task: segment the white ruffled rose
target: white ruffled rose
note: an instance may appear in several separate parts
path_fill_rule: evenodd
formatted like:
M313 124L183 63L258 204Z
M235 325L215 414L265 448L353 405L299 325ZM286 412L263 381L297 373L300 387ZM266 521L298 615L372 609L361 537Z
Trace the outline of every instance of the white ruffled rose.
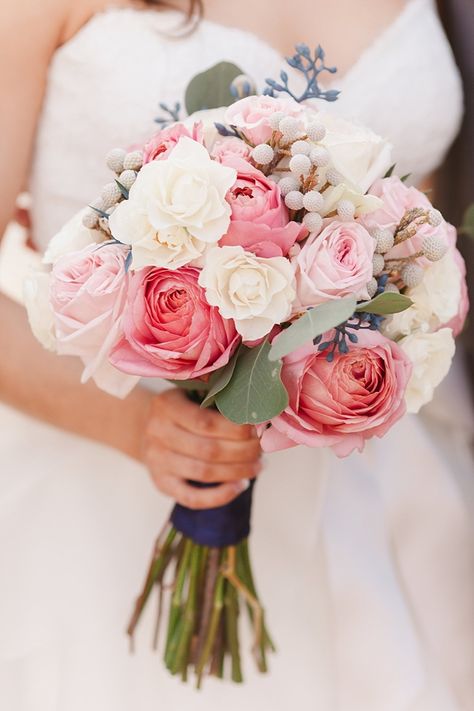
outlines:
M54 264L61 257L73 251L79 251L90 244L102 242L104 238L100 231L89 229L83 225L83 215L90 210L86 207L74 215L59 231L50 241L42 260L46 264Z
M203 137L205 146L211 151L215 142L221 137L216 127L215 123L225 124L225 115L227 108L225 107L219 107L221 108L201 110L194 113L181 122L190 130L191 130L195 123L201 123L203 130Z
M319 112L317 120L325 126L327 133L321 142L329 151L332 165L344 178L344 182L350 187L360 193L365 193L377 179L383 177L392 164L392 147L390 143L369 129L361 125L347 121L330 113Z
M54 316L50 305L49 296L50 281L51 277L49 272L38 270L29 274L24 281L23 286L23 294L24 304L27 311L28 318L31 329L34 335L37 339L47 350L56 351L56 342L54 322Z
M399 341L399 345L413 363L413 372L407 387L405 396L408 412L417 413L421 407L432 400L435 389L448 374L455 351L455 343L451 328L444 328L434 333L425 333L421 331L417 331Z
M244 341L252 341L263 337L269 333L275 324L279 324L290 316L292 303L295 297L295 286L294 271L290 262L282 257L262 258L246 251L240 246L211 249L206 256L206 264L199 278L199 284L206 289L206 297L209 303L218 308L223 317L235 321L236 329L242 336Z
M452 252L448 252L441 260L432 264L424 273L423 279L419 286L406 290L405 294L413 301L413 305L403 312L393 315L384 321L383 328L384 334L393 339L410 334L415 330L419 329L425 332L436 330L453 319L458 312L461 299L462 276Z
M236 171L212 160L206 148L189 138L182 137L167 160L149 162L141 169L130 191L129 199L119 204L109 219L109 225L113 236L122 243L130 244L132 248L132 267L137 269L147 266L165 267L169 269L177 269L199 258L226 233L230 222L231 208L225 198L236 179Z

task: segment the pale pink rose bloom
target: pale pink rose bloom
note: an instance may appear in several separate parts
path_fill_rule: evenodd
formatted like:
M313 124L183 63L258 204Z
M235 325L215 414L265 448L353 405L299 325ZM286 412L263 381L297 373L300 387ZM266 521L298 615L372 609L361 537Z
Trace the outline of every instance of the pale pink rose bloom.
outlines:
M231 220L228 232L220 241L221 246L241 246L261 257L286 256L295 242L308 234L306 228L299 223L289 220L288 210L283 202L278 184L268 179L260 170L236 155L226 157L223 163L237 171L237 180L226 197L232 209Z
M382 199L384 203L384 207L360 217L359 221L369 230L374 227L387 228L393 231L407 211L417 207L427 210L432 210L433 206L425 194L414 187L406 186L396 175L391 177L377 180L369 190L369 194L374 195ZM421 250L423 241L426 236L435 234L448 245L447 224L444 220L438 227L434 227L429 224L425 224L419 227L415 237L407 240L396 246L386 254L386 258L395 259L412 255ZM425 258L420 256L419 261L420 265L429 266L429 261Z
M292 99L276 98L264 95L260 96L250 96L237 101L228 108L225 114L225 122L229 125L234 126L240 130L250 142L256 145L267 142L270 138L273 132L269 122L271 115L277 112L283 112L285 116L302 117L304 113L304 108Z
M295 304L295 310L315 306L326 301L354 294L358 299L368 299L367 284L372 277L373 268L372 264L375 244L372 237L363 226L356 222L348 222L330 221L319 235L311 235L293 260L296 270L297 298Z
M159 131L146 143L143 149L143 163L146 164L152 161L167 158L170 153L182 137L187 137L203 144L203 128L201 123L194 123L192 127L191 131L181 123L177 123Z
M404 394L412 369L411 363L399 346L379 333L367 330L358 332L359 344L351 344L348 355L336 354L333 362L329 363L326 358L326 352L320 352L311 344L300 349L283 360L282 379L289 394L289 404L283 413L272 420L268 428L260 427L262 449L267 452L285 449L301 444L311 447L331 447L337 456L345 457L355 450L362 451L366 440L375 436L382 437L405 412ZM331 331L322 338L327 341L333 335Z
M237 156L245 160L250 156L250 147L243 141L235 137L223 137L215 142L211 152L212 157L219 162L225 163L227 159L233 156Z
M129 294L123 318L123 337L114 350L110 358L114 366L125 372L136 375L182 380L200 377L226 365L240 341L233 321L224 319L216 308L207 303L204 290L198 285L199 269L192 267L184 267L174 271L161 268L142 269L131 276Z
M129 278L125 271L125 265L128 249L116 244L106 244L102 246L90 245L79 251L70 253L58 259L52 268L50 290L50 303L53 310L58 353L80 357L86 365L82 380L92 377L101 388L118 396L125 396L139 379L127 377L115 370L108 361L108 354L121 336L121 319L126 300Z
M454 226L447 224L448 229L447 233L449 244L449 248L460 271L461 285L461 295L458 312L455 317L442 326L453 329L453 336L456 337L462 332L466 320L470 305L466 277L466 264L461 254L456 246L457 236L457 232Z

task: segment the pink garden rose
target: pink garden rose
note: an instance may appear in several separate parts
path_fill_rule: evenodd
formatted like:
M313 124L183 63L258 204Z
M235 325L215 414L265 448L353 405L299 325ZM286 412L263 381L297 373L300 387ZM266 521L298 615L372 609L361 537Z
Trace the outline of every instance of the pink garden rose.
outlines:
M200 143L203 143L203 131L201 123L194 123L191 131L181 123L177 123L159 131L145 145L143 151L143 163L146 164L152 161L166 158L182 137L188 137Z
M283 112L286 116L299 117L303 115L304 111L303 107L292 99L283 99L262 95L260 96L250 96L237 101L228 108L225 114L225 122L229 125L234 126L242 132L249 141L255 145L267 142L271 136L273 131L269 122L271 115L277 112Z
M130 289L123 319L123 337L111 354L111 363L123 372L146 377L159 377L178 380L197 378L226 365L240 341L233 321L222 318L218 310L207 303L204 291L198 284L199 270L192 267L184 267L172 272L163 268L147 268L136 272L130 279Z
M283 202L278 184L268 179L260 170L236 155L228 157L223 161L226 166L233 168L237 171L237 180L226 197L232 209L231 223L227 233L219 243L224 246L241 246L261 257L286 256L295 242L307 234L307 230L299 223L289 220L288 210Z
M406 212L414 208L421 208L427 210L432 210L433 206L425 194L413 187L406 186L396 175L388 178L377 180L369 190L369 194L374 195L382 199L384 203L384 207L365 215L360 218L360 222L369 230L374 227L389 228L392 232L399 223ZM386 254L386 258L393 259L409 256L421 250L423 241L426 236L435 234L448 244L447 224L444 220L437 228L427 224L420 226L415 237L411 238L396 246ZM420 264L427 266L430 262L421 256Z
M405 412L404 394L412 369L411 363L398 345L378 332L364 330L358 332L359 342L351 345L348 354L336 354L333 362L329 363L326 358L326 352L320 352L311 344L300 349L283 360L282 380L289 393L289 405L282 413L271 421L270 427L262 429L261 442L263 450L267 452L285 449L301 444L311 447L331 447L337 456L344 457L356 449L362 451L366 440L374 436L382 437ZM324 340L329 340L334 332L324 335Z
M374 240L364 227L356 222L346 222L332 221L317 235L311 235L293 261L296 268L297 296L296 309L313 307L323 302L352 294L361 299L368 299L367 284L372 277L373 268L372 263L375 245Z
M50 287L50 304L54 314L54 322L58 354L80 356L86 366L83 376L83 382L92 376L100 387L119 396L127 394L136 382L136 378L128 378L111 367L107 356L120 337L121 319L126 299L129 278L125 271L125 265L128 249L116 244L97 245L92 244L79 251L69 253L57 260L52 269Z
M250 147L243 141L234 137L223 137L214 143L211 153L211 156L215 159L220 162L226 163L227 159L236 156L246 160L250 155Z

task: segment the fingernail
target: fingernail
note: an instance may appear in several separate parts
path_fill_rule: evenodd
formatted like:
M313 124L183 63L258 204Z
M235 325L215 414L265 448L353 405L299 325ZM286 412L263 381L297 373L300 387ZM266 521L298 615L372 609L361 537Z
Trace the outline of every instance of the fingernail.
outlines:
M249 488L250 484L250 480L248 479L243 479L238 483L238 487L237 487L241 492L245 491Z

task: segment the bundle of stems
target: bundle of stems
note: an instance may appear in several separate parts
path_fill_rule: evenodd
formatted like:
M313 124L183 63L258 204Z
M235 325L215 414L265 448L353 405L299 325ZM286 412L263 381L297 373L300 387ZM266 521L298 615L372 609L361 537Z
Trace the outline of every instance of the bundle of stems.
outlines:
M275 649L265 625L264 612L256 593L249 555L248 538L235 545L222 548L204 546L194 542L168 523L158 538L142 592L138 599L127 631L133 644L134 633L146 604L154 588L158 588L158 612L155 633L155 649L157 645L162 619L164 593L168 590L171 596L165 645L164 662L169 671L187 681L190 673L195 673L197 688L201 688L204 676L213 675L222 678L230 677L236 684L243 681L239 635L239 615L242 606L246 608L253 631L254 642L252 650L259 672L267 672L267 653ZM165 582L172 570L173 578L171 585Z

